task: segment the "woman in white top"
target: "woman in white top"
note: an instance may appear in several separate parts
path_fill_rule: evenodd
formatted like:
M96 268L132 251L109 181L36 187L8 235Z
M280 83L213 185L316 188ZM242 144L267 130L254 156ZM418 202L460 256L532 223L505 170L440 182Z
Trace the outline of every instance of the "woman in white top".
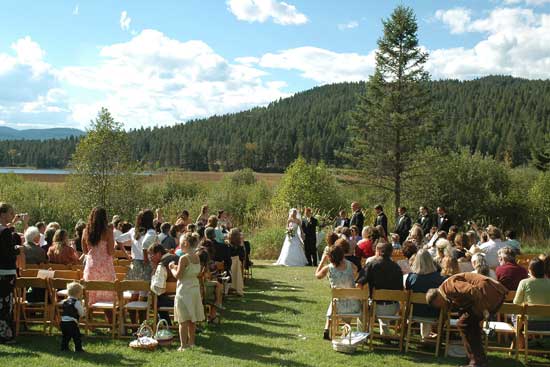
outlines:
M495 271L491 269L490 268L486 260L486 256L485 254L480 252L473 255L471 260L472 266L475 269L471 272L483 275L484 275L491 278L497 281L497 277Z
M136 219L136 226L126 233L117 238L117 242L123 243L131 240L131 252L132 262L130 270L127 275L126 279L131 280L141 280L150 281L151 277L151 268L148 256L148 249L151 248L158 243L158 239L157 234L154 228L154 215L153 211L148 209L140 211Z

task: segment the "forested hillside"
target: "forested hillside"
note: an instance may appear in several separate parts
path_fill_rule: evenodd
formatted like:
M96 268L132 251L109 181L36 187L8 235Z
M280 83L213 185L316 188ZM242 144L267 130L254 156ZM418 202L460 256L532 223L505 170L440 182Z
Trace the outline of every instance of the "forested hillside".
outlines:
M258 171L282 171L300 154L310 161L324 160L329 165L340 166L344 163L335 154L348 138L346 128L349 121L349 111L355 107L358 94L364 91L365 83L341 83L318 87L272 103L267 107L189 122L171 127L133 130L129 132L133 155L136 160L153 167L179 167L190 170L231 170L248 167ZM544 134L550 132L550 81L527 80L500 76L494 76L470 81L432 81L434 108L438 113L439 132L437 142L453 150L462 146L505 160L514 166L528 163L531 158L531 147L541 144ZM0 167L14 164L41 167L65 167L77 142L75 138L50 141L7 141L0 144Z

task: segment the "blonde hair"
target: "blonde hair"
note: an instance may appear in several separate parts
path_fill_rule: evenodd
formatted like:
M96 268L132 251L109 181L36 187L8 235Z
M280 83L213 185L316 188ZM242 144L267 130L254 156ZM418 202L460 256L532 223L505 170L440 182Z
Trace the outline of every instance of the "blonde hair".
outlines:
M427 274L431 274L437 270L434 262L432 257L429 252L421 248L415 255L414 260L411 267L413 272L420 275Z
M490 268L486 260L485 254L480 252L479 253L475 253L472 257L471 261L472 265L477 273L482 275L489 276L490 272Z
M441 261L441 275L444 275L449 276L454 275L460 272L458 262L454 257L450 256L445 256Z
M83 287L80 283L76 282L72 282L68 284L67 285L67 292L69 296L73 298L78 298L77 299L81 297L83 292Z

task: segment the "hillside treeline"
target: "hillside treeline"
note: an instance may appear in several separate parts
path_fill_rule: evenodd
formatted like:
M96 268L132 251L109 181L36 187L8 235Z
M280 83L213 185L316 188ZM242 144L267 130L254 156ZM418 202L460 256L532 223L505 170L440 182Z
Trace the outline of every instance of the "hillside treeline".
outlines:
M189 170L220 170L229 171L247 167L257 171L281 172L299 155L312 162L323 161L330 166L340 167L346 164L334 153L341 149L348 138L349 113L357 104L357 95L364 92L365 83L340 83L315 88L272 103L266 107L193 121L170 127L129 130L133 158L150 168L177 167ZM502 76L491 76L470 81L445 80L431 82L434 109L437 113L438 132L436 136L437 145L457 152L463 147L508 163L512 166L524 165L530 162L532 148L543 144L543 138L550 130L550 81L528 80ZM0 144L0 166L18 165L45 168L61 168L66 166L77 143L76 138L40 141L7 141Z

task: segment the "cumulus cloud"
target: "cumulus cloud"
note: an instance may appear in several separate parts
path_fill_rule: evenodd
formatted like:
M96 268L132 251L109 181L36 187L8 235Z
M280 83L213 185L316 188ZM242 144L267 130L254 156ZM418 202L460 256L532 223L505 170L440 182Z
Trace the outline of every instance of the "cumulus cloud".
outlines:
M340 24L338 24L338 29L341 30L353 29L358 27L360 23L354 20L353 20L346 23Z
M104 47L100 50L101 64L91 67L66 67L61 72L62 80L72 86L101 93L105 96L90 103L78 103L72 106L72 118L81 123L85 123L95 116L100 106L107 106L116 117L125 122L127 127L149 126L153 124L165 125L200 117L238 111L260 105L264 105L278 98L289 95L283 91L287 84L279 81L267 82L262 79L266 72L252 66L237 62L232 63L218 54L208 45L202 41L194 40L184 42L170 38L157 30L144 30L129 41Z
M441 21L449 26L452 34L465 33L467 25L469 25L471 21L471 10L463 8L453 8L455 9L443 10L437 10L435 14L435 18Z
M229 11L235 15L240 20L251 22L258 22L263 23L270 19L275 23L282 25L300 25L308 22L308 17L304 14L299 12L295 6L282 1L272 0L227 0L227 4Z
M375 50L367 55L362 55L355 53L339 53L324 49L315 47L305 46L281 51L274 53L268 53L258 58L244 58L249 63L254 63L265 68L273 68L289 70L296 70L300 72L302 77L313 80L322 84L346 81L352 81L365 80L373 72L375 64Z
M550 0L504 0L504 3L510 5L514 5L524 3L529 6L542 6L546 4L550 3Z
M132 19L129 16L126 10L125 10L121 12L119 23L120 24L120 28L124 31L128 31L130 28L130 24Z

